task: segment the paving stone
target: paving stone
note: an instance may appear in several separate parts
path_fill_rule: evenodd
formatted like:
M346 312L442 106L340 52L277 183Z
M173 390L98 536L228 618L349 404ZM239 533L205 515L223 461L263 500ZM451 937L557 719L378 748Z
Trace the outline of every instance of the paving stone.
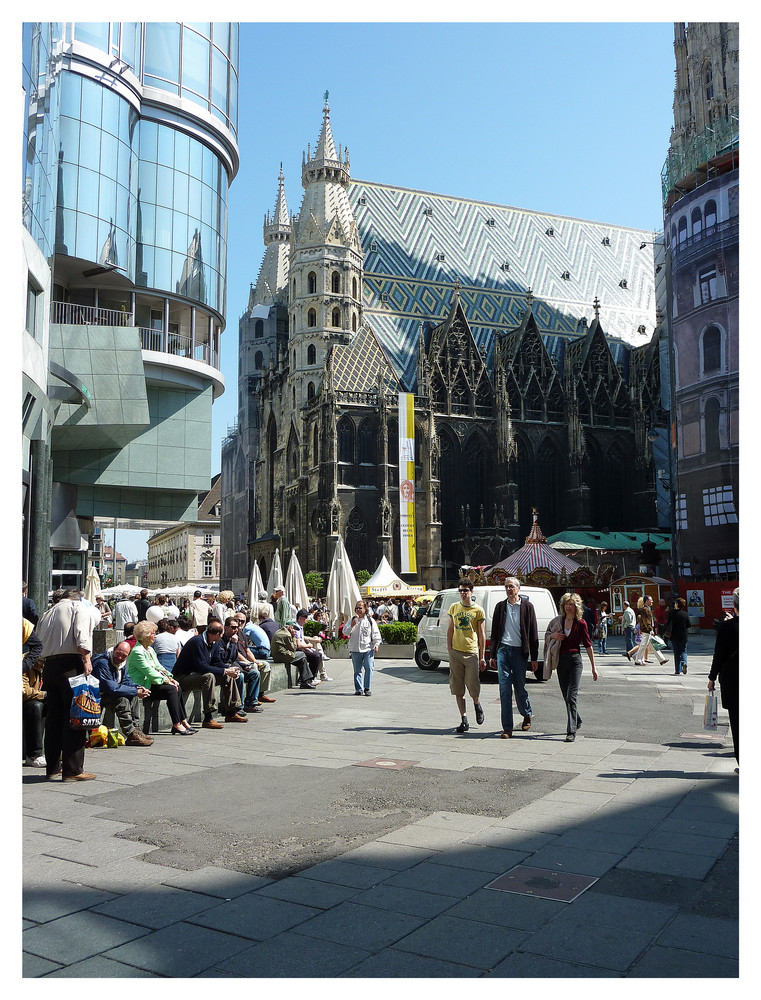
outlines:
M729 843L730 838L705 837L695 834L685 834L677 837L661 829L658 829L645 838L639 846L645 849L650 849L682 852L683 853L705 855L715 859L721 856Z
M156 850L155 846L119 838L105 838L96 840L87 840L83 842L60 840L59 845L47 848L44 854L60 859L87 864L97 858L98 866L139 856Z
M110 978L159 978L155 973L143 969L139 969L100 955L59 969L49 974L48 978L76 978L87 979Z
M624 973L651 943L656 932L651 933L629 930L624 934L614 925L595 925L594 934L589 933L575 920L558 923L558 917L547 926L522 943L521 951L537 954L564 961L571 955L580 964Z
M363 949L299 934L288 932L255 945L216 965L220 970L244 977L269 978L334 978L370 956L369 952Z
M607 852L588 850L582 848L564 847L556 843L543 848L526 859L526 863L532 867L543 868L550 870L569 872L574 874L595 875L600 876L621 861L622 855Z
M526 932L452 917L446 913L435 918L393 945L394 949L448 961L458 957L471 966L483 970L492 968L520 945L526 937Z
M104 957L168 977L191 977L245 950L251 944L248 939L188 923L179 923L150 933L143 937L105 952Z
M642 837L638 834L617 833L597 831L590 831L583 826L562 833L554 842L552 846L573 848L617 854L623 856L641 843Z
M347 901L301 924L298 929L298 933L337 943L353 943L370 952L375 952L389 946L425 923L425 918L407 913L402 913L380 908L361 905L353 901Z
M441 852L436 859L438 863L455 867L474 869L495 874L502 874L519 863L526 857L528 852L524 851L510 850L482 845L466 844L461 844Z
M22 943L24 950L62 964L69 964L95 955L115 946L145 935L146 928L98 914L88 910L70 914L23 932Z
M265 878L214 866L207 866L193 871L178 871L163 878L162 884L173 887L192 891L223 899L231 899L270 884L272 880Z
M531 853L552 842L556 839L556 835L551 833L543 833L497 825L493 825L476 834L469 836L464 843L479 844L492 847Z
M418 978L435 979L468 978L476 977L482 975L482 970L471 966L458 964L402 951L395 949L386 949L369 957L342 974L340 978L364 978L371 979L394 978Z
M490 825L492 821L490 817L446 811L440 811L423 818L415 825L422 826L435 826L444 829L455 829L469 833L476 832Z
M619 863L619 867L630 869L653 872L703 880L716 862L716 858L703 855L691 854L684 854L659 850L636 848Z
M178 922L211 906L219 906L219 901L207 895L160 885L138 890L94 907L92 912L128 921L152 929L158 929Z
M485 884L493 879L493 873L442 865L431 862L424 862L414 868L397 874L386 879L386 884L449 896L462 898L479 889L483 888Z
M349 887L296 876L292 876L269 884L258 890L258 894L269 897L302 904L321 909L328 909L362 892L354 887Z
M22 954L22 976L25 978L35 978L45 976L61 968L62 966L46 959L26 952Z
M666 925L678 911L677 906L661 902L647 901L606 894L600 892L583 894L565 908L553 922L553 929L564 925L582 927L587 925L616 927L620 932L638 931L650 932L654 935Z
M737 921L683 913L678 915L657 940L658 945L691 951L699 951L703 953L738 960L739 946L739 929Z
M384 881L390 876L388 868L373 867L346 862L338 859L313 866L298 873L302 877L363 889Z
M375 841L351 850L341 855L339 859L343 862L363 864L370 867L383 868L400 871L414 866L438 853L432 848L423 848Z
M24 917L40 924L74 912L88 909L113 898L115 894L86 886L77 886L65 884L54 889L24 889L23 894L22 912Z
M516 951L485 974L483 978L520 978L533 979L556 978L582 978L603 977L608 978L616 974L605 969L576 964L571 962L555 960L542 956Z
M120 862L100 868L85 868L76 865L81 874L66 876L67 881L77 884L81 884L120 894L130 893L141 887L160 885L164 879L177 873L177 869L167 866L148 863L138 859L129 858Z
M459 900L455 897L448 896L385 884L381 884L359 893L353 897L352 902L368 906L373 906L401 913L411 914L423 917L433 917L446 910Z
M723 957L701 953L693 950L682 950L677 948L654 945L645 954L631 969L627 975L631 978L645 977L650 978L690 978L701 979L724 978L737 978L739 974L739 965L738 961Z
M408 825L390 833L377 840L381 844L387 843L426 849L442 850L460 843L465 839L467 832L459 829L445 829L433 826L424 826Z
M257 892L247 894L225 902L199 913L189 918L189 922L221 931L238 934L243 937L258 941L264 940L300 924L321 913L319 909L279 899L268 897Z
M559 901L489 889L482 889L460 901L446 912L448 916L500 926L533 931L538 929L566 910L568 904Z

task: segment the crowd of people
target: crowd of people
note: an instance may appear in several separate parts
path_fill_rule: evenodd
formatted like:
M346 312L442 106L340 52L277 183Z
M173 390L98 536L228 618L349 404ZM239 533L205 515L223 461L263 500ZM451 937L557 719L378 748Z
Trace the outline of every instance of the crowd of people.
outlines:
M69 725L73 694L69 679L82 674L98 677L102 710L114 716L129 747L150 747L154 741L147 731L155 704L166 701L172 735L191 736L199 731L188 719L185 696L194 691L201 691L202 729L217 730L228 724L243 724L276 700L269 693L272 662L284 664L290 685L308 691L327 681L325 640L346 639L352 662L355 695L371 696L375 657L382 641L379 626L389 621L416 621L426 610L407 600L357 601L353 616L335 622L323 600L315 599L307 608L295 609L280 586L248 607L229 591L205 595L199 590L179 607L162 594L150 600L145 589L134 601L126 592L110 603L100 596L93 605L79 589L54 591L50 606L41 617L23 586L23 734L25 766L45 768L48 779L87 781L96 776L83 768L88 731ZM533 712L526 686L526 670L538 668L539 638L534 607L520 596L520 581L508 577L505 600L496 605L491 623L490 666L498 672L503 739L514 735L513 698L521 716L521 731L531 729ZM607 655L607 632L613 617L607 606L568 592L559 601L559 615L549 623L544 638L544 658L556 672L567 711L567 742L573 742L582 723L578 708L583 647L597 681L593 638L599 655ZM459 601L448 608L449 683L461 717L456 733L468 732L465 691L473 701L476 722L483 725L484 713L480 700L480 674L487 668L485 611L473 601L473 583L464 579L458 586ZM636 611L624 600L622 618L627 658L645 665L650 649L664 663L659 649L671 642L676 673L687 673L686 649L689 619L681 597L670 606L662 599L656 609L650 596L640 599ZM718 679L730 720L738 763L737 624L720 631L708 688ZM106 627L120 630L125 638L93 657L93 633ZM320 627L317 635L304 632L308 621Z

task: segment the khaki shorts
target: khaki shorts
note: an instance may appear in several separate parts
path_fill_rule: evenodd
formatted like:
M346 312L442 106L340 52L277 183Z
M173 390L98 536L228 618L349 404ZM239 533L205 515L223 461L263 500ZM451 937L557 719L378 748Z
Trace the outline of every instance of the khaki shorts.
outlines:
M466 686L471 698L475 701L479 700L480 690L480 682L479 659L478 653L467 653L452 649L449 653L449 683L451 693L455 696L464 697Z

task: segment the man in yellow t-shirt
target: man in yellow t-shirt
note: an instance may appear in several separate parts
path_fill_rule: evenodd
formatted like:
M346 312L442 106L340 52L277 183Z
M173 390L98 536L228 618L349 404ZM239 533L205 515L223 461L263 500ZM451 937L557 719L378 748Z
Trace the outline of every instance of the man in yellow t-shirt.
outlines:
M486 669L485 650L485 614L483 609L472 601L473 583L464 579L458 586L460 601L450 606L447 639L450 669L449 680L451 693L455 696L461 716L461 724L456 728L455 733L466 733L469 728L466 712L465 691L466 687L474 703L476 721L480 726L484 720L484 714L480 702L480 673Z

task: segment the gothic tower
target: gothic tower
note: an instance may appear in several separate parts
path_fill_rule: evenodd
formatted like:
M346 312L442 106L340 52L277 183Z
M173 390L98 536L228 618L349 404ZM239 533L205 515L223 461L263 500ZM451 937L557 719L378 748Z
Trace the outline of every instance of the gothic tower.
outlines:
M350 180L348 149L336 151L329 115L328 93L326 91L321 130L314 155L309 146L302 163L302 183L305 191L300 211L295 221L291 249L289 283L289 379L293 408L296 413L317 390L328 351L333 344L347 344L362 322L363 253L356 221L347 196L347 186Z

